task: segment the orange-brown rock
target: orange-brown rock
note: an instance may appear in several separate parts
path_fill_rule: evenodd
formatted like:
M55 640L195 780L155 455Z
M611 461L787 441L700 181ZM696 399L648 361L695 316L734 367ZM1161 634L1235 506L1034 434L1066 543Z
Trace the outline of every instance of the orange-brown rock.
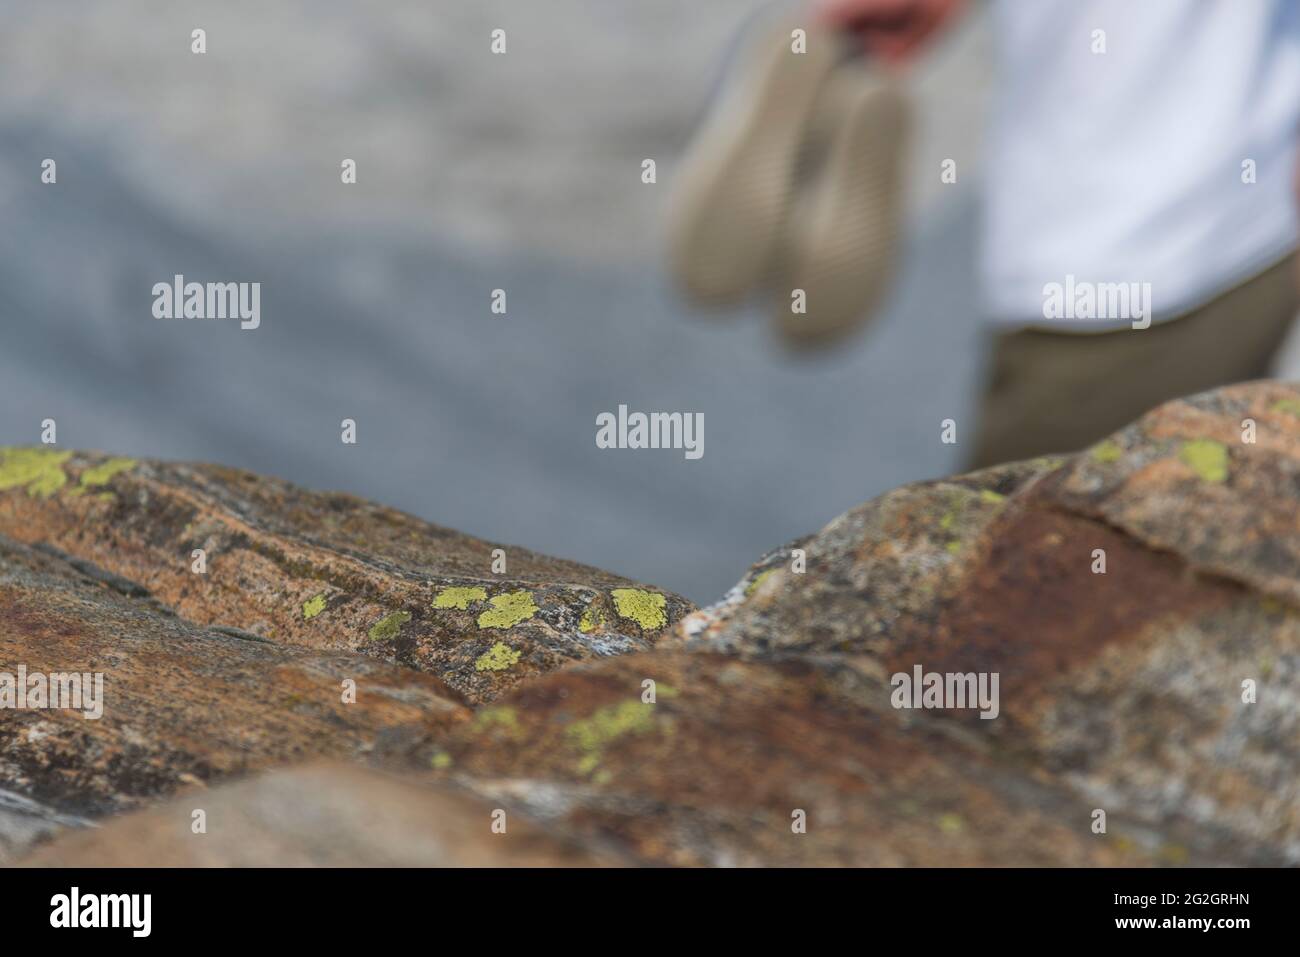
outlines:
M122 689L100 720L0 710L0 856L55 834L58 854L133 861L123 847L171 824L171 817L142 817L110 842L73 834L85 817L140 804L196 783L321 756L415 772L397 805L480 823L487 807L549 835L540 852L490 856L492 862L566 861L688 865L959 865L1296 864L1300 857L1300 387L1256 382L1168 404L1089 450L899 488L844 514L819 532L768 553L720 603L691 614L682 600L578 566L511 551L509 585L482 573L490 546L369 504L205 467L133 463L37 450L0 458L0 531L31 544L0 543L0 648L7 659L57 669L98 667ZM289 834L274 853L302 863L325 862L312 834ZM351 814L368 784L348 771L328 820ZM194 846L157 839L163 859L199 863ZM336 704L342 676L359 675L357 705ZM445 859L465 862L481 852L472 835ZM189 570L192 548L208 554L206 576ZM238 826L267 833L277 811Z
M0 537L0 705L0 788L63 814L91 817L141 806L186 786L202 785L249 771L322 757L403 764L410 749L466 720L469 712L439 679L353 653L315 651L193 625L142 597L130 596L69 566L65 560ZM80 686L79 707L58 706L51 692L38 702L29 687L25 703L2 700L17 676L103 676L97 691L89 680Z
M1166 404L1106 441L1075 455L999 467L965 476L900 488L847 513L798 546L806 551L806 572L797 574L789 550L765 560L725 602L686 618L672 644L745 657L864 655L887 675L912 670L1000 674L1001 714L985 722L966 709L929 711L1067 786L1109 816L1123 815L1146 831L1164 861L1300 861L1300 638L1300 389L1277 383L1252 383Z
M1090 804L1079 794L974 736L926 716L903 718L888 706L888 684L870 662L850 658L753 661L717 654L656 651L576 667L538 679L479 712L472 723L459 727L430 757L440 777L594 842L610 842L642 863L697 866L816 865L1113 865L1150 863L1156 856L1119 820L1111 821L1112 840L1094 840L1088 831ZM654 703L647 701L647 679L654 682Z
M0 534L53 548L137 587L191 622L235 627L281 643L333 651L353 651L436 675L473 704L490 699L522 679L581 659L647 648L693 606L681 598L590 567L514 547L494 545L345 494L315 492L229 468L134 460L46 449L0 448ZM504 551L505 573L493 574L493 550Z

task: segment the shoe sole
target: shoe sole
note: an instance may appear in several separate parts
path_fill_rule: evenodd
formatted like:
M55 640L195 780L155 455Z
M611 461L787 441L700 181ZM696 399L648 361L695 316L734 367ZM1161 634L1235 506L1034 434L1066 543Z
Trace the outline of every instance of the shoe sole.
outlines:
M745 47L736 69L684 161L676 181L669 218L670 267L684 292L704 304L734 304L760 287L775 248L789 197L804 130L818 92L843 53L837 35L788 20L765 29ZM791 51L791 31L800 26L808 31L808 49L800 55Z
M787 346L800 350L828 346L863 327L888 287L896 252L902 203L900 170L909 118L902 93L893 81L855 66L846 66L839 95L845 98L844 114L829 144L823 168L792 212L774 271L781 278L776 293L783 306L777 310L776 329ZM804 290L806 313L793 312L793 290Z

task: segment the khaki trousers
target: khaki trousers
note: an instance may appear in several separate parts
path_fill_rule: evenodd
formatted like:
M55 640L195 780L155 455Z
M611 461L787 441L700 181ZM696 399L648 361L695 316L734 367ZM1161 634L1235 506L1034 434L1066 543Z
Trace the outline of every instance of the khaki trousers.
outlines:
M1085 448L1138 418L1142 413L1166 401L1223 385L1268 376L1272 357L1284 341L1297 309L1295 258L1290 256L1184 316L1140 330L1128 329L1092 334L1027 330L1001 334L996 338L991 369L982 402L971 468Z

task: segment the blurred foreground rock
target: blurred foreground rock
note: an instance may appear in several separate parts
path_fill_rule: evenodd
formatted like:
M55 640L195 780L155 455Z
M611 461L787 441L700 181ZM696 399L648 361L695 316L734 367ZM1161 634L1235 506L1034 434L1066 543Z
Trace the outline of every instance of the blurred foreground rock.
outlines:
M507 819L505 833L493 833L491 815L474 800L447 790L436 790L384 774L343 766L316 765L272 772L206 792L196 791L154 809L120 817L102 829L73 831L27 858L28 866L81 867L142 866L189 867L261 867L604 866L612 859L551 835L519 816ZM196 830L196 812L202 812L202 830Z
M49 814L94 816L239 772L323 756L404 771L399 807L387 831L360 811L369 785L358 771L320 778L322 822L361 815L346 843L360 862L414 860L391 852L409 831L421 863L615 862L683 865L1061 865L1300 864L1300 389L1260 382L1170 403L1088 451L898 488L763 558L719 604L681 618L684 602L606 575L529 555L510 571L539 596L536 625L512 602L483 603L466 577L486 545L440 557L428 526L352 499L335 514L329 498L242 476L218 480L220 469L124 465L101 486L105 460L76 456L57 463L63 481L35 459L14 483L13 453L0 471L0 532L31 543L0 547L0 649L30 669L99 669L106 673L104 719L0 711L0 787L44 810L28 809L30 842L62 834L34 861L237 863L236 835L271 829L279 811L213 816L205 845L150 834L178 826L173 810L121 819L93 833ZM988 720L974 707L898 708L895 677L919 671L999 678ZM342 863L313 849L315 810L276 847L287 863ZM548 835L532 851L484 830L495 811ZM241 555L219 578L192 583L188 548L208 546L218 556ZM307 779L274 775L223 793L268 795L269 808ZM382 659L355 632L405 608ZM504 663L508 683L475 682L469 661ZM340 675L359 673L357 704L337 705ZM281 611L308 603L320 580L329 596L301 619ZM264 640L210 631L214 620L260 633ZM506 652L483 646L496 612Z
M0 702L9 704L0 714L0 789L37 803L31 806L10 800L11 833L58 814L88 817L134 808L183 788L254 770L320 757L400 762L402 755L429 734L441 734L470 713L439 679L353 653L316 651L193 625L149 599L122 593L120 583L105 583L40 550L0 537ZM99 696L90 680L79 683L80 708L54 708L48 691L38 704L31 686L27 708L4 699L21 676L104 676ZM355 687L355 702L345 701L348 683Z

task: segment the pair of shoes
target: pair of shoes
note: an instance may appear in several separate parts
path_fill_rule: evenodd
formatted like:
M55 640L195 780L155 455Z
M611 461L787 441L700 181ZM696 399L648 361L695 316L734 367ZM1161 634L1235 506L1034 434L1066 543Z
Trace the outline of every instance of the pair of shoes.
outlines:
M688 296L706 305L736 304L761 289L777 297L776 326L786 345L799 348L829 345L861 327L888 284L897 240L900 207L899 170L907 122L903 98L893 79L850 55L848 42L833 30L786 19L760 26L743 46L728 80L687 156L675 184L669 222L670 267ZM796 52L798 30L806 34L806 50Z

